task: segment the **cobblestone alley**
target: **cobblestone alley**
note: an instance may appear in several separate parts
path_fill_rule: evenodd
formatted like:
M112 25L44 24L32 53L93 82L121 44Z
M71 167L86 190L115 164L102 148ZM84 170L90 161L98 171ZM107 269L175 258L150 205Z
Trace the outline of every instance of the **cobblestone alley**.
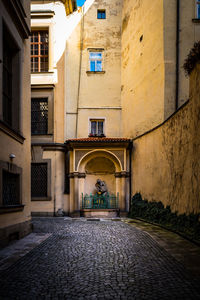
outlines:
M45 240L5 270L1 270L0 289L0 299L119 299L200 299L200 289L197 278L188 273L180 263L176 260L147 233L135 227L122 222L106 221L71 220L67 218L36 218L34 222L34 231L40 233L50 233Z

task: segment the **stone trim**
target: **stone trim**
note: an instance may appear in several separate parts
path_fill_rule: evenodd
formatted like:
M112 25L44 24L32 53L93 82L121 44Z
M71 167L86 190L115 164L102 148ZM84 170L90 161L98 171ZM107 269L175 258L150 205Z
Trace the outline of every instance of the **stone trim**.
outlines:
M86 176L86 174L85 173L73 172L69 174L68 177L71 178L85 178Z
M121 172L116 172L115 175L116 178L126 178L130 177L130 172L123 171Z
M18 142L22 144L24 143L25 138L19 133L13 129L11 128L1 120L0 121L0 130L2 131L14 139Z

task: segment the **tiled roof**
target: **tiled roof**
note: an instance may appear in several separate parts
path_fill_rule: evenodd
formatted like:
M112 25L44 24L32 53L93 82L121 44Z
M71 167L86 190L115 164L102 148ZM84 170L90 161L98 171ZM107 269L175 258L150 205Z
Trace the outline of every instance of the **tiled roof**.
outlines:
M89 138L84 138L70 139L66 140L66 142L64 143L77 142L79 143L84 142L130 142L131 140L132 139L124 138L111 138L101 137L103 138L99 137L87 137Z

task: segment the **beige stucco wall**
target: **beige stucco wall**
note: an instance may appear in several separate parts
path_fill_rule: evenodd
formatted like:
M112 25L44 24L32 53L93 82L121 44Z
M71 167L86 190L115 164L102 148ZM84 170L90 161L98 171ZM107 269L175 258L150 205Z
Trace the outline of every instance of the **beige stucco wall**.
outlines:
M30 152L30 47L28 39L22 40L20 35L8 14L5 9L1 5L0 14L0 18L2 23L1 15L1 14L5 17L6 22L10 27L11 33L19 43L22 48L21 51L20 63L21 67L20 72L21 70L20 90L21 88L20 111L20 133L25 139L23 144L10 137L9 135L1 131L0 132L0 160L7 163L11 163L9 156L12 152L16 156L13 160L13 164L18 165L16 166L22 168L22 185L21 196L22 204L25 205L23 211L17 212L6 213L0 215L0 228L4 228L31 220L30 211L30 163L31 159ZM29 25L30 17L29 6L26 5L27 21Z
M190 80L190 102L183 107L161 127L139 138L134 141L133 166L132 165L133 177L133 194L140 192L142 197L150 201L161 201L165 206L170 205L172 210L181 213L189 213L194 212L196 213L200 211L199 192L200 192L198 179L200 175L199 154L200 156L200 139L198 134L200 123L199 115L200 109L200 87L199 82L200 70L200 65L192 74Z
M65 206L67 210L67 195L64 194L65 186L64 188L65 174L65 163L64 165L65 157L65 153L61 151L44 151L42 155L42 159L45 161L49 160L51 162L50 165L50 171L48 175L48 185L50 188L50 193L48 198L50 199L46 200L42 200L40 201L39 197L37 201L31 201L31 211L33 214L35 213L52 214L50 215L57 214L57 213L59 209L64 209Z
M66 64L66 112L67 116L65 125L66 129L66 137L88 137L89 118L106 118L106 136L120 136L121 132L120 120L121 118L120 77L121 55L121 1L114 0L102 1L89 1L85 2L84 10L78 14L83 16L81 21L75 28L67 43ZM103 69L106 73L87 73L89 70L89 49L94 49L103 48ZM106 19L97 19L97 9L106 9ZM76 119L76 113L78 113L78 119Z

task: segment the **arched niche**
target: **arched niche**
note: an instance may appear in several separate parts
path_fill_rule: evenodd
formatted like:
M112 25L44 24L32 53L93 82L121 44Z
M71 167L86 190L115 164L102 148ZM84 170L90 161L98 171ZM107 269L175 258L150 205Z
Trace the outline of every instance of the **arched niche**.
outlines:
M104 150L95 150L88 153L79 161L78 168L78 172L85 173L86 177L85 176L84 181L85 182L81 181L79 191L84 194L91 194L89 193L96 194L95 185L98 178L106 182L109 194L110 193L116 194L116 183L115 172L121 172L122 170L121 164L118 158L112 153L108 151Z
M115 166L113 162L109 159L105 157L101 156L103 157L99 157L93 158L86 163L85 170L86 175L85 182L85 188L84 186L85 193L90 194L90 193L94 194L96 193L95 184L98 178L102 180L106 183L109 193L111 193L115 194L116 186L114 173L115 175Z

